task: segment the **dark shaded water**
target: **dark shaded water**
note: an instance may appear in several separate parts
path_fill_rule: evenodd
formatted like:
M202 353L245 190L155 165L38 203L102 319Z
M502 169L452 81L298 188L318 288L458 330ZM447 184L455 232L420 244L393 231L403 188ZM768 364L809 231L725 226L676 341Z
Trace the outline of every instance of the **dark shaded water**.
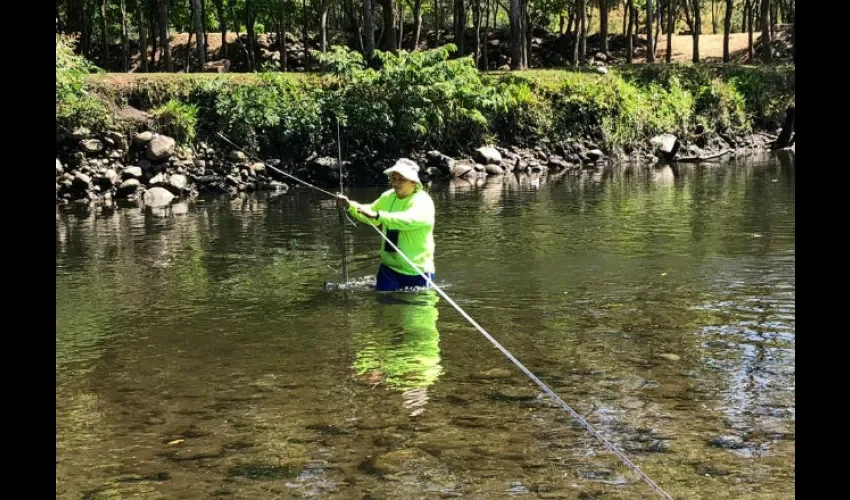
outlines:
M337 213L331 204L303 191L272 200L263 197L199 200L158 213L131 207L112 212L56 209L57 498L441 498L655 498L654 493L562 411L551 406L535 387L444 301L427 294L381 297L371 292L323 292L321 283L338 279L340 247ZM791 156L717 167L606 171L578 178L442 185L431 188L437 207L437 281L469 313L675 498L792 498L795 492L795 167ZM369 277L377 266L378 235L362 225L348 230L354 277ZM353 199L370 200L379 190L355 190Z

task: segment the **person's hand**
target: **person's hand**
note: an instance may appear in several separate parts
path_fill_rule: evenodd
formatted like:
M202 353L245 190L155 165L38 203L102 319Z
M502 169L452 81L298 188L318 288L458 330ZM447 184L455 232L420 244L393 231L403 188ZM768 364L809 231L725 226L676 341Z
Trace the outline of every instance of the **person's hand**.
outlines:
M351 201L345 196L341 194L337 193L336 197L337 205L338 207L343 208L348 208L351 203Z
M357 207L359 213L371 219L377 219L378 215L376 211L370 209L369 207L365 206L361 206Z

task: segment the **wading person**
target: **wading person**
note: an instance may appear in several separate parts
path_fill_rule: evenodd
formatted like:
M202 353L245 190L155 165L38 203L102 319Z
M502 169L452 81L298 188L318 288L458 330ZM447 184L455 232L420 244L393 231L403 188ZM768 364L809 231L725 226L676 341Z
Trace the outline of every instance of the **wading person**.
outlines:
M423 187L418 175L419 166L411 160L403 158L397 161L394 166L383 172L388 176L392 189L385 192L376 200L368 205L355 202L340 194L337 195L337 203L359 221L379 226L386 238L394 244L433 281L435 275L433 230L435 219L435 210L433 201ZM395 291L410 287L428 287L427 281L390 245L386 241L382 241L381 254L381 264L377 273L376 291Z

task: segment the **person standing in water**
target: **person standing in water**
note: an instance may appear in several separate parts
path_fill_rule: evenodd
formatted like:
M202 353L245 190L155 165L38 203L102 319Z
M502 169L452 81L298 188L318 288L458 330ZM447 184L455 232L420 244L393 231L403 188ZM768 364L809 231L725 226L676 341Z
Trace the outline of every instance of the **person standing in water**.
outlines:
M420 269L433 281L435 277L433 228L435 221L435 210L433 201L423 187L418 175L419 166L410 159L401 158L392 167L385 170L384 174L388 175L392 189L385 192L375 201L367 205L352 201L342 194L337 194L337 202L339 206L347 209L348 213L361 222L379 226L387 239L391 241ZM427 288L428 282L390 245L383 240L381 251L381 264L377 273L376 291L394 291L411 287Z

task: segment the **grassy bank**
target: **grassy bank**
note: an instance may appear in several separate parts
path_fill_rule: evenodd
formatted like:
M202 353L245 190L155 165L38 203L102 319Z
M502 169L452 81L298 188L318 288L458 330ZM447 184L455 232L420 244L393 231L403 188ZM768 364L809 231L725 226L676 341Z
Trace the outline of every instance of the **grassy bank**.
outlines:
M621 147L627 150L641 144L654 135L666 132L688 137L700 132L741 133L758 130L775 131L795 90L794 67L751 67L732 65L643 65L613 68L605 75L592 70L539 70L510 73L479 73L468 59L449 59L451 47L400 55L378 54L383 66L378 70L366 68L359 53L337 49L322 57L327 74L154 75L84 74L90 69L84 61L69 54L57 44L57 138L81 125L96 132L117 126L116 108L128 105L147 111L155 118L155 130L186 143L215 141L219 130L238 143L267 156L298 160L314 152L335 152L336 118L340 118L343 139L349 151L372 150L391 155L416 150L438 149L450 154L463 152L485 143L532 145L542 140L592 139L605 148Z

